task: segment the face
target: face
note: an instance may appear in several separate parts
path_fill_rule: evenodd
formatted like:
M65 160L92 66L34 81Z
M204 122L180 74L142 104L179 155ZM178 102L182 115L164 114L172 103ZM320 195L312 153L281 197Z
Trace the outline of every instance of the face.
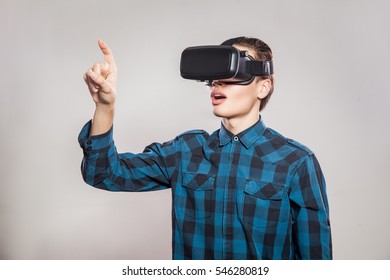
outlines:
M237 118L245 118L247 117L258 118L261 99L265 97L269 90L267 90L267 84L269 81L256 79L248 85L224 84L222 80L212 86L208 86L210 92L210 96L213 107L213 112L216 116L228 119ZM234 45L238 49L244 51L248 51L251 56L255 57L254 51L246 47ZM233 81L231 79L223 81Z

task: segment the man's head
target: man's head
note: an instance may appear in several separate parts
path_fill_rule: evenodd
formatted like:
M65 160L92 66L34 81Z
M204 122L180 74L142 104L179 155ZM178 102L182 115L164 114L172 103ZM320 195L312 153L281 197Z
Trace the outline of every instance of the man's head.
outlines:
M186 48L182 53L180 65L180 73L183 78L188 79L206 82L210 90L214 114L227 120L251 120L258 119L259 111L263 110L269 99L273 91L274 78L273 75L272 52L268 45L257 38L239 37L230 39L224 42L219 46L198 46Z
M249 52L255 60L263 61L265 60L272 61L273 57L272 51L270 47L266 43L261 40L256 38L247 37L241 36L243 37L238 37L226 40L221 45L233 46L241 50L248 50ZM269 75L267 76L257 76L255 80L257 82L264 80L269 80L270 85L269 86L269 91L261 100L259 111L263 110L268 102L274 90L274 86L275 80L274 75Z
M272 74L268 76L257 76L248 84L235 84L236 80L234 78L228 79L222 79L217 81L213 81L209 86L211 93L211 98L213 106L213 113L217 116L229 120L235 119L238 120L253 120L258 118L259 111L262 111L266 105L273 91L274 78ZM246 51L254 59L260 61L272 61L272 53L270 48L265 43L258 39L245 37L240 37L227 40L223 44L232 46L236 48L240 51Z

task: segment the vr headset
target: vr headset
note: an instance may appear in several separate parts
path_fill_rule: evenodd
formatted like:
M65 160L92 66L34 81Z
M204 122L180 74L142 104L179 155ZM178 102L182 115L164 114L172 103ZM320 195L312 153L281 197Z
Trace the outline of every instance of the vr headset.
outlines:
M232 46L222 45L213 45L209 46L198 46L186 48L181 54L180 69L180 73L183 78L193 80L205 82L210 85L219 81L228 84L233 84L246 85L251 83L256 76L269 76L273 74L273 65L272 61L257 61L249 55L247 51L241 51Z

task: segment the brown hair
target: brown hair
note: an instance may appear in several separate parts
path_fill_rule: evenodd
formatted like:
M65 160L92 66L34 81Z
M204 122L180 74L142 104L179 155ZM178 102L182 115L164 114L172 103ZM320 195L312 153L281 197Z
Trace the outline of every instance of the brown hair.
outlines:
M222 43L222 45L234 45L232 44L238 45L249 48L255 51L255 55L254 60L272 60L273 58L272 50L266 43L259 39L251 37L246 37L242 36L244 37L240 37L229 39ZM274 75L268 76L262 76L256 77L261 80L268 79L271 81L271 85L270 90L266 97L261 100L259 111L263 110L268 102L274 90L274 85L275 81Z

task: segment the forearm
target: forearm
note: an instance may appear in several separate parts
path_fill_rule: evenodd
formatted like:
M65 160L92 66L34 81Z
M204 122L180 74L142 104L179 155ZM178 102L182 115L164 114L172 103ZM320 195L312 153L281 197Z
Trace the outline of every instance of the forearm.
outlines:
M290 198L292 206L294 242L297 250L297 258L308 259L332 259L332 244L328 201L326 191L326 183L319 164L314 154L312 154L304 160L298 168L292 183L292 188L290 194Z
M293 226L293 240L296 249L295 254L295 258L298 259L325 260L332 259L332 247L331 230L327 216L322 210L302 209L298 210L299 214L295 216L295 220Z
M92 124L89 136L93 136L102 134L108 131L113 125L115 106L113 105L108 105L104 106L100 105L97 105L95 111L92 121Z
M170 186L170 178L175 167L176 163L171 160L167 161L166 158L171 158L176 152L174 143L167 144L163 145L155 143L147 147L143 153L136 154L130 153L118 154L113 140L113 126L106 132L92 137L90 132L93 125L89 121L83 128L80 133L78 139L84 155L81 168L82 174L85 182L90 185L102 189L112 191L144 191L164 189Z

